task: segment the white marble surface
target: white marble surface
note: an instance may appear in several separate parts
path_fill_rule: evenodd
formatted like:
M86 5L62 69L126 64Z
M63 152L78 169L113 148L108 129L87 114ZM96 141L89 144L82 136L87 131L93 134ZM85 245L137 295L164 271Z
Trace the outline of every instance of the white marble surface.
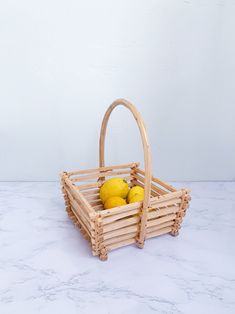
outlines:
M175 238L168 235L149 240L142 251L134 245L111 252L106 263L91 255L89 246L66 216L58 182L54 183L0 183L0 314L66 313L73 314L93 313L112 314L133 313L137 314L160 313L214 314L235 313L235 182L177 184L177 186L188 186L192 188L192 201L179 236Z

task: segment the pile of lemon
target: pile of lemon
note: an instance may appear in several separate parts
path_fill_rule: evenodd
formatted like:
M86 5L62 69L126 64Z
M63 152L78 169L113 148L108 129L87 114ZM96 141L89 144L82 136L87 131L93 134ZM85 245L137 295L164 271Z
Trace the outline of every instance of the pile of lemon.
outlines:
M127 181L121 178L112 178L108 180L101 186L100 191L100 198L104 204L104 208L107 209L114 208L114 207L126 205L128 203L132 203L142 201L144 198L144 190L143 188L139 186L135 186L130 189L129 189Z

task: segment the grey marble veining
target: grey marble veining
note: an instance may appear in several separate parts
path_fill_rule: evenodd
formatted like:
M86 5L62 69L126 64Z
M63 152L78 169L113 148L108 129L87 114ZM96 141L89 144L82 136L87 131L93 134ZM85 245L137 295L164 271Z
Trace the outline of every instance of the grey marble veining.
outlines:
M91 256L90 247L71 223L66 214L58 183L0 183L0 314L32 314L37 313L48 314L55 313L59 314L108 313L114 314L183 313L192 313L235 314L235 183L229 182L199 183L175 184L179 186L189 186L192 190L192 201L179 236L175 238L167 235L146 241L145 249L141 250L133 245L110 252L108 262L101 262L98 258Z

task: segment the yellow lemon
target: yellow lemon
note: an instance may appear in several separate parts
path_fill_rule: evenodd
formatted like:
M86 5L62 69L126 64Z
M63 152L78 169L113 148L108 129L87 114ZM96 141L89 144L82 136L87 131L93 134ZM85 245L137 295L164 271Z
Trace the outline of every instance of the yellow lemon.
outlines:
M126 203L125 199L122 198L117 196L114 196L109 198L105 201L104 206L104 208L107 209L114 208L114 207L126 205Z
M113 196L117 196L122 198L126 198L127 195L129 190L128 184L125 179L119 178L112 178L108 180L101 186L100 191L100 197L103 203L109 198Z
M138 186L135 186L131 188L129 192L127 197L127 201L130 202L131 198L135 195L139 195L144 196L144 189L142 187Z
M144 197L144 195L136 194L130 199L129 203L133 203L143 201Z

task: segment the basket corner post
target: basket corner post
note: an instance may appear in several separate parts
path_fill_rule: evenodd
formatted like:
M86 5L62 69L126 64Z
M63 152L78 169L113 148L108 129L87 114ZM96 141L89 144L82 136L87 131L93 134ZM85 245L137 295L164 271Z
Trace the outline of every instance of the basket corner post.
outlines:
M105 247L101 249L100 252L99 257L101 261L106 261L108 258L108 252L106 248Z
M148 219L147 215L147 211L145 209L144 212L142 207L142 213L140 221L139 230L139 232L136 238L136 246L141 249L143 249L144 248L146 235L147 229L147 219Z
M108 258L108 251L106 247L103 242L104 241L103 236L102 219L99 214L96 213L96 214L91 217L92 233L91 238L92 252L93 256L97 256L99 257L101 261L106 261Z
M181 227L181 224L186 213L186 211L189 206L189 202L191 199L189 192L191 192L190 191L186 189L182 189L181 201L179 209L176 215L175 221L170 232L171 235L173 236L177 236L179 235L179 231Z
M141 241L138 239L136 239L136 245L139 249L143 249L144 248L145 240Z
M71 209L70 207L70 203L69 199L68 194L65 187L65 178L67 177L67 173L65 172L64 172L60 174L61 180L61 189L63 196L65 204L65 208L68 214L69 214Z

